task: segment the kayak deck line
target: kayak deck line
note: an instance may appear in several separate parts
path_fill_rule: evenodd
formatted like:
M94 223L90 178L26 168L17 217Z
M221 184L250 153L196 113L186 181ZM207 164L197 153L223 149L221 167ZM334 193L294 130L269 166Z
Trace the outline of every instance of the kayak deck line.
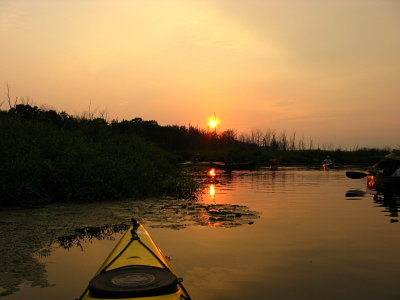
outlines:
M183 279L179 277L160 250L154 242L145 228L137 221L132 218L132 224L106 259L89 284L78 300L101 299L144 299L149 300L153 299L166 300L173 299L180 300L184 299L189 300L191 299L188 293L182 284Z

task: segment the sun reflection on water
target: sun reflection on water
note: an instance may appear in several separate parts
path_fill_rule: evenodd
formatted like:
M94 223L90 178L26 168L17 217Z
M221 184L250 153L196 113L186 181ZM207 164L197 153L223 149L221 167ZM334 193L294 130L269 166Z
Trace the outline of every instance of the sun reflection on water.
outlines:
M210 184L209 189L209 195L210 195L212 200L216 199L215 198L215 188L214 184Z
M216 175L215 168L213 168L209 170L208 175L212 177L215 177Z

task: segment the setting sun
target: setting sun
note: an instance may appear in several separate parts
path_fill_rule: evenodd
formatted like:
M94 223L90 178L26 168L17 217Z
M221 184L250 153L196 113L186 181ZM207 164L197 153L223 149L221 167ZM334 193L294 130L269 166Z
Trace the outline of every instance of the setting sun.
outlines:
M209 118L208 124L209 128L213 129L217 129L216 128L218 124L218 120L215 113L214 112L214 117Z

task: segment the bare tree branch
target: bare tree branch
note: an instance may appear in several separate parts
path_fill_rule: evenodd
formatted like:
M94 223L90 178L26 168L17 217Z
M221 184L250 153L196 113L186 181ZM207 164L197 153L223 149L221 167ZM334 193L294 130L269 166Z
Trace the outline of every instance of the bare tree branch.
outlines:
M93 118L93 112L91 112L91 100L90 98L89 107L89 119L92 120Z
M9 106L10 110L12 106L11 105L10 89L10 86L8 82L7 81L6 86L7 91L6 94Z
M18 97L16 97L13 106L11 103L10 86L8 82L6 84L6 88L7 90L6 95L10 110L11 109L16 107L18 101Z

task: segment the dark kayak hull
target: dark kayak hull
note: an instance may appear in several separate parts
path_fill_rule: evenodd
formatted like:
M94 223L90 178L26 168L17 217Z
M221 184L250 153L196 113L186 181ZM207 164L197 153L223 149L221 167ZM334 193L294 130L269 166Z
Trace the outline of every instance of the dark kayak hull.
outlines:
M392 176L374 175L371 175L367 176L367 183L368 187L379 190L393 190L400 191L400 176Z

